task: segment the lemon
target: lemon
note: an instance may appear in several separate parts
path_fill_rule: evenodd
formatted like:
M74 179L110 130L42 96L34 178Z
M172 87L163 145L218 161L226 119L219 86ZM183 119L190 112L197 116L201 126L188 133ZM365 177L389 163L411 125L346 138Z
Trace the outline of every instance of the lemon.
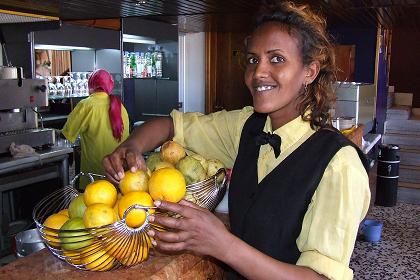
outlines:
M135 244L131 246L131 252L130 254L126 254L125 257L120 260L121 264L125 265L126 266L131 266L139 263L147 259L149 251L149 247L147 243L146 243L142 245L138 244Z
M126 171L124 177L119 183L119 188L122 194L126 194L132 191L148 191L148 181L149 177L145 171L141 170L137 170L136 172Z
M126 210L131 206L136 204L143 206L154 206L152 198L149 193L141 191L133 191L135 192L130 192L125 195L123 195L119 201L118 205L118 209L119 217L122 219ZM130 227L135 228L140 226L144 223L146 218L146 214L145 210L141 209L131 209L127 215L126 220L126 224ZM154 209L150 209L149 212L154 214Z
M185 196L186 190L186 182L184 177L181 172L176 169L170 168L163 168L153 172L149 180L149 192L153 200L164 200L172 202L177 202L181 200Z
M74 265L78 265L82 264L82 261L80 253L76 251L72 251L64 250L63 248L63 255L66 257L66 261Z
M60 241L58 238L58 230L69 220L69 217L61 214L56 213L51 215L47 218L43 224L46 227L57 230L57 231L47 230L49 229L44 229L45 236L44 237L48 240L48 244L54 247L59 247L60 243Z
M85 268L94 271L105 271L109 270L113 267L115 260L115 258L111 256L101 249L100 251L96 252L87 252L82 254L82 260L85 265Z
M95 204L94 204L87 207L83 216L83 222L86 228L98 227L114 223L117 219L113 208L105 204L99 203Z
M69 217L69 210L67 209L64 209L60 210L57 214L65 215L65 216Z
M102 203L107 205L113 207L117 199L117 191L113 184L105 180L98 180L93 182L86 186L84 194L84 201L86 206L90 206L90 205L98 203Z

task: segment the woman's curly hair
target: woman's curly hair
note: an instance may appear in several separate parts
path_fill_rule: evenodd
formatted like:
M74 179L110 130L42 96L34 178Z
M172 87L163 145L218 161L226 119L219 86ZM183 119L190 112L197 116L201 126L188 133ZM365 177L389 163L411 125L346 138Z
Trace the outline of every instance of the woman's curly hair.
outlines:
M312 83L307 85L307 90L300 96L301 100L299 107L299 112L303 119L310 122L312 128L319 127L327 127L330 123L329 109L334 97L332 85L336 78L336 70L334 50L329 35L326 30L326 20L312 11L307 5L297 6L291 2L280 2L278 3L265 5L257 16L256 24L256 28L267 22L278 22L283 25L286 31L292 36L298 39L302 60L304 65L308 65L314 61L319 61L320 65L320 71L317 77Z

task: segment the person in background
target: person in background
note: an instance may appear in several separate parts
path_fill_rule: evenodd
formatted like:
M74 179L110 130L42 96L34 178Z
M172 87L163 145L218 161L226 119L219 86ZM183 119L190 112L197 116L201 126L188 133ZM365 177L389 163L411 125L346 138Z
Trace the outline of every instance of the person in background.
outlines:
M332 127L328 110L333 98L332 85L336 72L333 48L326 31L326 21L305 6L298 6L287 1L264 7L258 18L256 28L246 42L246 59L245 82L253 98L253 106L233 111L221 111L209 114L172 112L170 117L151 120L141 126L109 156L105 157L103 163L108 177L116 182L123 177L123 167L125 163L133 170L146 167L142 154L153 149L167 140L172 138L188 149L209 158L219 158L228 167L233 167L229 190L229 211L230 231L211 212L185 200L175 203L164 201L155 201L156 207L182 214L182 219L151 215L149 221L165 226L170 230L159 232L152 229L148 232L157 248L164 251L175 252L185 250L219 259L230 267L229 279L352 279L353 274L349 264L359 226L369 207L370 195L364 155L355 145Z
M69 115L67 120L61 132L70 142L74 143L79 134L81 142L81 171L99 174L105 174L104 169L101 162L104 156L110 153L123 141L129 136L129 121L127 111L117 96L111 94L114 84L112 77L106 70L100 69L93 72L88 81L89 97L80 101ZM81 177L79 187L83 190L90 181L85 177Z

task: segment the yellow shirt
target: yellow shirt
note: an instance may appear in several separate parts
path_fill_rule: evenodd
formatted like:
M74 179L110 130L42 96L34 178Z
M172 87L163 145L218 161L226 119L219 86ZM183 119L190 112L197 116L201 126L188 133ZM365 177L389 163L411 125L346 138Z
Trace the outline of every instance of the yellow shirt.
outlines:
M297 262L297 265L308 267L330 279L352 279L354 273L348 266L353 249L359 224L365 216L369 206L370 196L368 177L355 149L348 146L340 149L328 165L317 189L305 214L300 234L296 242L301 255ZM228 112L222 111L207 115L199 113L181 113L173 110L171 114L174 122L175 132L174 140L191 150L209 158L216 158L224 162L227 167L232 167L238 152L241 133L244 124L253 111L253 107L246 107L242 109ZM270 145L261 145L258 163L258 178L259 182L282 161L314 133L309 124L299 117L272 132L270 119L268 117L263 131L278 134L282 140L280 156L276 159Z
M81 143L81 171L99 174L105 174L102 164L102 160L105 155L109 154L123 141L128 137L129 131L129 121L126 109L122 106L121 110L124 128L120 143L113 137L111 125L108 114L110 100L108 96L105 92L96 92L85 99L80 101L69 115L62 131L63 135L71 142L75 142L78 135L80 135ZM88 183L88 179L84 177L80 182L80 187L83 188Z

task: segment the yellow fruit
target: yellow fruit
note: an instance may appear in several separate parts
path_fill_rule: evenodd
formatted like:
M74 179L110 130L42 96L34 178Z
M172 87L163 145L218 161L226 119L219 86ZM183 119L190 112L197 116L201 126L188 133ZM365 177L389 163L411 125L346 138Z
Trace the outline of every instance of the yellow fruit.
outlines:
M181 159L178 163L176 167L183 175L186 181L187 186L188 185L200 182L206 179L206 171L201 164L199 160L196 159L192 156L186 156L185 158Z
M207 159L202 156L203 155L197 154L191 154L191 158L192 157L199 161L202 166L205 169L203 170L207 170L208 166Z
M66 258L66 261L70 263L75 265L79 265L82 264L81 254L79 252L73 251L63 250L63 254Z
M175 165L178 161L186 156L186 152L184 148L178 143L174 141L166 141L162 146L160 152L160 160L165 161Z
M124 177L119 183L119 188L122 194L126 194L132 191L148 191L148 181L149 177L146 172L147 171L140 170L135 171L137 172L126 171Z
M95 251L91 252L87 252L82 254L82 260L85 265L85 268L94 271L105 271L109 270L113 267L115 260L115 258L107 254L106 251L100 250L97 252Z
M44 237L49 241L47 241L49 245L55 247L59 247L60 245L60 241L58 238L58 230L62 227L62 225L66 223L69 219L69 217L61 214L56 213L58 214L53 214L48 217L43 224L46 227L57 230L57 231L47 230L49 229L44 229L45 236Z
M155 167L155 171L163 168L174 168L176 167L172 164L168 162L160 161L162 162L157 163Z
M116 220L119 221L120 219L118 210L118 206L119 204L120 198L118 198L113 208L114 212L116 216Z
M122 219L126 210L131 206L137 204L143 206L154 206L152 197L147 192L139 191L130 192L122 196L119 202L118 209L119 217ZM128 214L126 218L126 224L130 227L135 228L140 226L144 223L146 218L146 214L145 210L141 209L132 209ZM154 209L150 209L148 213L154 213Z
M98 180L93 182L86 186L84 194L84 201L87 206L98 203L102 203L107 205L113 207L117 199L117 191L113 184L105 180Z
M116 220L116 216L113 208L105 204L99 203L88 206L86 209L83 218L83 222L86 228L98 227L114 223Z
M68 217L69 217L69 213L68 209L63 209L56 214L59 214L64 215Z
M220 160L216 159L210 159L207 161L208 165L207 172L207 176L210 177L215 175L219 169L224 168L224 165Z
M138 244L134 244L131 249L131 253L129 254L125 254L125 257L120 260L120 263L126 266L131 266L139 263L147 259L149 251L149 247L147 243L146 243L142 245Z
M186 182L184 177L181 172L176 169L168 168L164 168L154 171L149 181L149 192L153 200L164 200L172 202L177 202L181 200L185 196L186 190Z

